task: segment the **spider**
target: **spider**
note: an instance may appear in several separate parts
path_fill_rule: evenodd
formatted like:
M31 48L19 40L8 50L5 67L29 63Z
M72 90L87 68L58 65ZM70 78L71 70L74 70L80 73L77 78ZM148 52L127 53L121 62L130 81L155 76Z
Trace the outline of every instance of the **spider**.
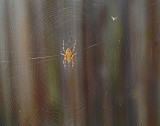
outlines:
M71 49L68 48L66 49L66 52L64 48L64 41L63 41L63 51L65 54L61 53L62 55L64 55L64 60L63 61L64 66L66 68L66 61L68 61L68 63L72 61L72 68L74 66L74 58L72 57L77 54L73 52L75 51L75 46L76 46L76 40L75 40L74 46L72 52ZM73 53L74 53L74 54Z

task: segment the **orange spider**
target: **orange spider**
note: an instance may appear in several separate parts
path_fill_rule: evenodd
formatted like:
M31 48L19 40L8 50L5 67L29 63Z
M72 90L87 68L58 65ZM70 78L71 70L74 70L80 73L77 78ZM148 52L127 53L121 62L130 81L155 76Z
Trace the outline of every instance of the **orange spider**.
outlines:
M73 56L77 54L76 53L74 54L73 54L75 50L76 43L76 39L74 45L72 52L71 49L67 48L67 49L65 52L64 45L64 40L63 43L63 50L65 54L61 53L63 56L64 54L64 58L63 62L65 69L66 67L66 61L68 61L68 63L71 62L72 59L72 68L74 65L74 60Z

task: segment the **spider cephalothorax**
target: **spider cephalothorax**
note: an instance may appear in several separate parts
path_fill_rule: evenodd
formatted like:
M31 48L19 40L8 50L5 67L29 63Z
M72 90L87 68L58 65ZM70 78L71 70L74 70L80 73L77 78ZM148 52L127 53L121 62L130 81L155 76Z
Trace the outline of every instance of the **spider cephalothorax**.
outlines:
M67 48L65 52L64 45L64 40L63 43L63 52L66 53L61 55L64 55L64 58L63 63L65 68L66 66L66 61L71 62L72 60L72 68L74 65L74 60L73 56L76 55L76 54L77 53L73 54L75 50L76 42L76 40L74 46L72 52L71 49Z

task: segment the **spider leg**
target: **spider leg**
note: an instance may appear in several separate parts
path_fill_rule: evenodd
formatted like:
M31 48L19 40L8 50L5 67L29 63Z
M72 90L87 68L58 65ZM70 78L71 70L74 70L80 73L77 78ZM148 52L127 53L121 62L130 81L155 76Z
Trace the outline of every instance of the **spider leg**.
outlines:
M63 50L66 55L66 53L64 47L64 39L63 41Z
M66 55L62 53L61 53L60 54L64 56Z
M71 56L74 56L78 53L75 53Z
M72 55L75 50L76 42L76 39L74 45L72 52Z
M67 58L66 60L66 54L65 56L63 62L64 67L66 68L66 62Z
M74 65L74 61L73 54L71 58L72 62L72 68Z

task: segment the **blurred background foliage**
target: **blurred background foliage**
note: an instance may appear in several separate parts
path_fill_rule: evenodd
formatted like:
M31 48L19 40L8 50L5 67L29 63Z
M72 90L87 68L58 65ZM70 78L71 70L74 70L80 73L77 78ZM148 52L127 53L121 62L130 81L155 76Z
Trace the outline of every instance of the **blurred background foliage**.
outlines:
M160 126L160 63L159 51L160 31L160 0L65 0L0 0L0 126ZM75 64L72 69L71 63L67 63L67 68L65 69L63 63L62 46L64 40L65 44L65 49L69 48L72 49L76 39L76 48L75 53L78 53L74 57Z

